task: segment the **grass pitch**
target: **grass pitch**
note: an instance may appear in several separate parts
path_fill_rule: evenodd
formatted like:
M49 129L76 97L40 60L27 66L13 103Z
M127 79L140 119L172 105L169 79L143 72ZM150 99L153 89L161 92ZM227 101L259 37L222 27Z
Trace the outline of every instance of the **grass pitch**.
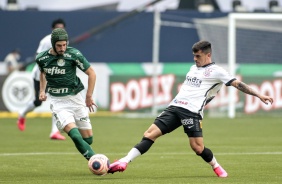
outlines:
M48 139L51 127L51 118L28 118L25 132L20 132L17 128L15 118L5 119L0 119L0 183L12 184L68 184L72 183L81 184L162 184L258 184L282 184L282 121L278 118L264 117L247 117L249 118L225 119L204 119L203 125L205 145L213 151L218 161L226 170L229 174L229 178L217 178L208 164L203 161L200 157L196 156L189 146L188 139L181 127L172 133L159 138L148 152L130 163L124 173L111 174L101 177L91 174L87 166L87 162L79 153L69 137L64 141L56 141ZM150 126L154 119L148 118L92 117L92 121L94 136L94 142L92 146L96 153L102 153L108 156L111 162L123 156L136 144L141 140L144 131Z

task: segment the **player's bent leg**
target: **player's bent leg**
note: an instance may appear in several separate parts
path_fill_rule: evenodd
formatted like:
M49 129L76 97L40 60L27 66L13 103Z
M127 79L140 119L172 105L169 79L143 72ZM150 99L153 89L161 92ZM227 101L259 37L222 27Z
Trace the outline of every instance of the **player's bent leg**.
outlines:
M139 151L141 155L147 152L153 144L154 142L154 141L146 137L143 137L141 141L139 141L141 142L137 144L133 147L135 148ZM134 159L129 160L131 161Z
M144 136L141 141L137 144L128 152L127 156L124 157L119 160L118 160L111 164L110 165L108 173L121 172L122 172L127 168L127 164L132 161L137 157L147 152L153 144L156 139L162 135L162 133L160 129L154 124L152 124L149 128L149 129L145 131Z
M79 131L83 138L86 138L93 137L93 134L92 129L88 128L90 129L79 129Z
M203 151L204 150L203 137L189 137L189 139L190 145L193 151L198 155L200 155Z
M95 154L95 153L88 143L84 141L80 133L74 123L69 123L71 124L66 125L64 129L65 132L68 133L69 137L71 138L79 152L88 160Z
M42 104L42 101L39 100L39 96L40 82L35 80L34 81L34 86L35 96L35 100L31 102L28 104L27 105L23 110L19 112L19 115L17 123L19 130L24 131L25 129L25 121L26 121L25 117L27 113L33 111L34 109Z
M145 137L153 141L155 141L158 137L162 136L162 132L159 127L155 124L152 124L144 133L144 137Z
M203 143L203 139L202 137L198 137L196 138L189 138L191 147L195 152L198 156L201 156L203 160L204 160L211 165L213 170L218 177L222 177L223 178L228 176L227 172L217 163L217 161L212 152L209 148L204 147Z
M79 131L82 136L84 141L88 143L90 146L93 142L93 134L92 129L79 129Z

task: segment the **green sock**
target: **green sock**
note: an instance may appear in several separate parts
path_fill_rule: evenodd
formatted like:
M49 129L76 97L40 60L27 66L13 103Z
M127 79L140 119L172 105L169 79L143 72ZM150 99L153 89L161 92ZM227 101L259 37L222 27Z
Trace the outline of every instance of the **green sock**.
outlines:
M90 145L92 144L93 140L93 136L86 138L84 138L82 139Z
M84 141L79 131L78 132L78 128L74 128L70 130L68 134L69 136L73 141L76 147L81 154L88 160L96 153L92 150L92 149L90 145L86 142Z

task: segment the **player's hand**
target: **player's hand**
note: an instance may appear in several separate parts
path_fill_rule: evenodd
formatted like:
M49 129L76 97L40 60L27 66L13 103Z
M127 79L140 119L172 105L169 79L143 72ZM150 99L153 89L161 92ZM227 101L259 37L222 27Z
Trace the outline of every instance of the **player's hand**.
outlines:
M273 98L268 96L261 96L260 98L262 102L264 102L267 106L269 102L271 105L273 102Z
M97 109L99 107L95 104L93 99L91 98L93 97L86 97L86 105L89 109L90 112L95 112L95 110L94 105Z
M94 102L93 105L90 106L89 109L90 112L95 112L95 110L94 105L97 109L98 107Z
M45 92L40 92L39 96L39 100L42 101L46 101L47 97Z

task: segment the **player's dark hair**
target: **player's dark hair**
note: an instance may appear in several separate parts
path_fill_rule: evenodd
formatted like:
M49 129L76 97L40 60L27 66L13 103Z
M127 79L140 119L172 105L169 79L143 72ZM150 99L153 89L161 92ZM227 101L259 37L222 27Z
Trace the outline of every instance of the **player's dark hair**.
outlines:
M66 24L64 20L60 18L57 19L52 22L52 28L54 29L57 24L63 24L65 28L66 26Z
M211 47L211 43L207 41L200 41L198 42L197 42L193 45L192 50L194 53L200 51L200 50L205 53L208 54L206 53L211 53L212 51Z

